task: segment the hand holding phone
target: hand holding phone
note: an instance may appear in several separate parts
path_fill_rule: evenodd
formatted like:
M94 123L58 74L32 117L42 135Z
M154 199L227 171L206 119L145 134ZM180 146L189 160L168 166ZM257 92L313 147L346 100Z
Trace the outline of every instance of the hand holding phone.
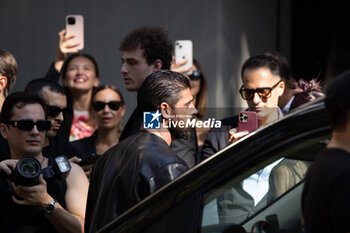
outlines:
M258 128L258 117L256 112L252 111L240 111L238 117L238 132L247 131L250 133Z
M183 69L190 69L192 68L193 62L193 45L191 40L178 40L176 41L175 42L175 64L177 64L181 63L184 64L180 67ZM187 74L188 75L192 74L192 70L189 71L185 73Z
M78 46L74 48L81 50L84 48L84 19L82 15L67 15L66 18L66 34L67 36L71 36L74 35L74 37L70 38L70 42L73 44L78 44Z
M237 133L237 128L233 128L229 130L229 143L233 143L235 142L241 138L249 134L250 133L246 131L238 132Z

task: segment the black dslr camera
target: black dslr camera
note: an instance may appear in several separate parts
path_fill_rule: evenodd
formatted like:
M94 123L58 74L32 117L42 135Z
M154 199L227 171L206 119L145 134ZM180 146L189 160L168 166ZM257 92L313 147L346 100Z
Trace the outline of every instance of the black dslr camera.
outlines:
M41 165L38 160L34 158L28 157L23 158L18 161L14 170L12 174L11 179L16 185L29 186L37 185L39 182L39 176L42 174L46 182L52 182L56 180L63 180L67 178L71 169L71 166L66 156L61 155L54 158L54 164L42 169Z

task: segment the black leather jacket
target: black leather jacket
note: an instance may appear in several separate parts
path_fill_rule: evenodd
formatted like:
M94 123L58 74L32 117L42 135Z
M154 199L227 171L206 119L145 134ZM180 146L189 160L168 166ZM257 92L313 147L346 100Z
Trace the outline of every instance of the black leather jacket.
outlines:
M200 161L199 159L199 155L197 154L198 150L197 137L195 128L191 128L191 133L189 139L176 139L171 143L171 147L178 157L185 161L188 168L191 168ZM126 124L123 130L119 139L120 142L126 138L140 131L142 125L143 119L143 114L137 106L133 112Z
M186 163L177 156L163 139L151 133L141 131L136 134L127 138L107 151L96 164L92 172L88 196L85 224L85 232L95 232L109 222L146 197L188 170Z

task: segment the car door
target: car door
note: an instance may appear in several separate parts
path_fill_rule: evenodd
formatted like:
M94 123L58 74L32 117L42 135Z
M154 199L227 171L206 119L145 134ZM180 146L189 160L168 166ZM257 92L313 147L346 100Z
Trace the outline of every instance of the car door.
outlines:
M262 229L266 232L302 232L301 211L301 195L303 188L303 182L305 175L313 160L317 155L326 145L330 137L330 131L321 129L311 134L300 137L300 135L289 139L288 146L283 143L270 150L262 151L260 156L256 155L256 160L236 171L232 176L228 175L226 179L221 181L204 191L202 197L202 207L200 228L199 232L207 233L228 232L261 232ZM260 188L245 191L244 185L249 178L257 174L261 174L264 169L270 171L260 178L265 180L267 186L263 194L264 187L253 184Z

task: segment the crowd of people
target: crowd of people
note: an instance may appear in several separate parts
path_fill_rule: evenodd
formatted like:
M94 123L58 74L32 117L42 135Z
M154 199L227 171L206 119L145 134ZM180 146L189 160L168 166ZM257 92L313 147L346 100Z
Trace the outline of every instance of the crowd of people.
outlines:
M44 77L31 80L23 91L9 94L16 80L17 66L15 58L7 51L0 49L0 105L1 109L0 140L0 228L2 232L94 232L160 188L196 165L250 132L237 130L238 116L230 116L222 120L221 128L207 128L171 126L174 121L185 121L189 118L199 122L206 120L207 94L207 81L200 63L194 58L192 68L183 69L180 64L174 64L173 44L163 28L147 26L134 29L123 38L119 48L122 53L120 70L127 91L137 92L137 105L123 128L123 119L127 105L120 90L112 84L102 84L97 61L91 55L81 53L69 41L75 35L67 35L63 29L59 34L59 47L57 56ZM272 123L302 104L324 95L322 86L316 79L309 81L294 78L286 59L278 52L267 52L249 57L244 63L241 70L242 86L238 92L248 105L247 111L256 112L258 128ZM67 162L64 168L70 172L62 178L48 179L40 175L34 184L26 180L19 182L15 174L25 163L26 156L36 159L40 171L47 169L59 159L66 158ZM343 154L345 161L350 152L345 139L349 140L349 104L344 104L338 107L343 114L340 121L347 123L340 125L335 117L338 140L331 141L330 148L339 148L333 153ZM229 192L236 200L242 200L242 211L249 211L269 192L268 181L265 189L258 197L252 192L258 187L242 185ZM237 217L232 211L232 203L227 201L219 208L225 213L223 222L230 222ZM305 224L307 231L316 217L308 218L313 212L307 204L311 190L305 193ZM272 175L278 166L274 164L265 168L255 177ZM333 108L338 85L331 88L327 108ZM321 170L321 164L307 177L307 184L315 185L316 169ZM144 121L146 112L152 115L152 125L158 123L157 127L148 128ZM281 193L281 188L275 185L275 193ZM322 217L328 216L325 208ZM326 155L334 152L329 148ZM334 218L332 224L338 221ZM335 191L341 190L333 187Z

